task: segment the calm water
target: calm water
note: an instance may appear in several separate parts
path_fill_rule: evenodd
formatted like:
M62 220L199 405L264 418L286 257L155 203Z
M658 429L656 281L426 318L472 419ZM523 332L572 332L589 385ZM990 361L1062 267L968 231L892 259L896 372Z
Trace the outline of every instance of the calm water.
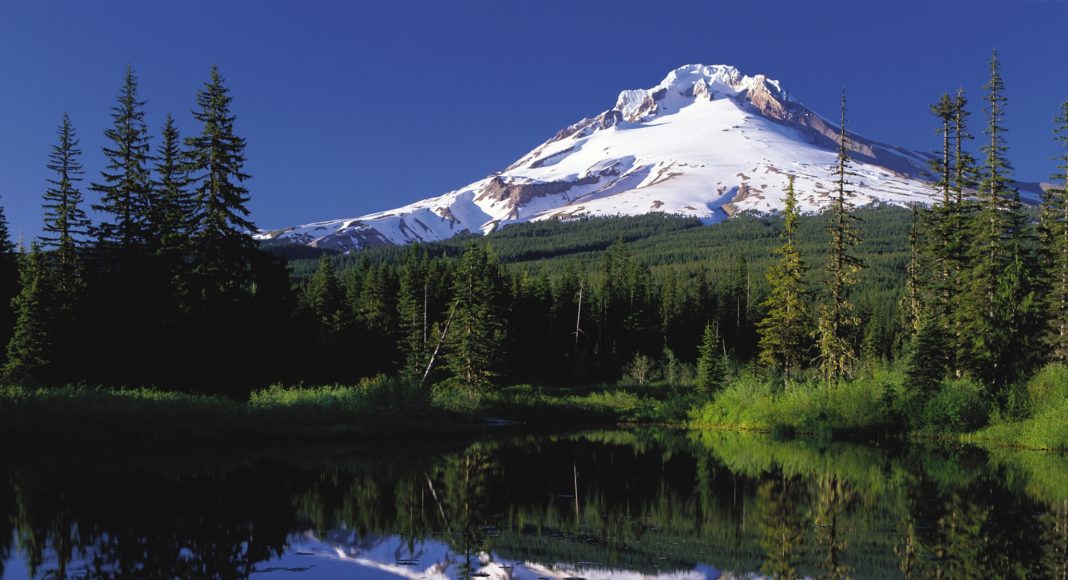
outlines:
M1068 564L1068 460L1057 456L942 447L881 449L872 446L786 442L738 434L649 431L526 436L500 435L495 440L369 445L362 449L281 449L211 455L117 458L82 452L61 455L8 451L0 475L0 576L7 578L71 576L321 578L327 577L498 578L714 578L722 574L833 577L1065 577Z

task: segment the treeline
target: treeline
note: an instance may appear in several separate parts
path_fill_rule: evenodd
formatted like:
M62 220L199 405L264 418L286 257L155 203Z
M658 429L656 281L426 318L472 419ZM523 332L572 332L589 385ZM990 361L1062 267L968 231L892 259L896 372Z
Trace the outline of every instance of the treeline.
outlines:
M978 160L970 154L969 105L963 90L943 95L932 108L941 145L930 165L940 199L929 208L915 207L909 237L910 256L904 276L904 294L899 311L908 338L903 353L910 387L925 397L934 396L948 379L970 378L985 386L985 395L1011 407L1009 387L1032 374L1041 364L1064 361L1068 355L1068 206L1065 187L1066 154L1062 153L1054 186L1044 192L1037 221L1024 206L1006 157L1004 84L996 51L991 61L989 82L984 86L985 137ZM863 274L864 262L856 251L861 238L850 203L847 133L841 129L836 190L829 212L832 217L826 267L828 282L816 311L807 310L812 289L804 279L807 264L796 248L794 194L790 185L779 259L769 271L768 313L760 324L760 360L779 371L788 386L795 374L804 372L811 352L823 383L834 385L851 377L858 366L862 333L849 290ZM1068 102L1056 120L1056 141L1068 150ZM844 97L842 127L845 123Z
M43 197L44 217L43 234L19 256L18 292L12 302L14 320L2 373L8 383L39 386L79 382L109 385L156 385L217 392L241 389L275 379L275 366L258 364L283 352L285 338L272 333L288 326L291 292L285 263L259 250L251 236L254 226L248 219L244 140L235 133L231 96L216 68L197 94L193 115L200 132L183 140L173 118L168 116L153 150L135 73L127 68L112 114L113 125L104 131L106 168L88 186L99 198L91 207L104 217L99 223L89 220L82 188L84 176L78 139L71 119L64 115L48 161L49 186ZM11 260L13 250L5 230L3 256Z
M1007 159L1005 87L996 51L990 63L990 77L983 97L986 120L979 160L968 154L968 144L973 138L967 126L967 100L962 90L942 96L932 108L942 145L931 165L941 197L930 209L916 209L911 235L911 256L907 280L907 320L911 333L908 373L912 387L930 393L945 378L967 376L981 382L995 399L1011 405L1008 386L1031 375L1041 365L1068 359L1068 206L1065 187L1068 144L1068 101L1055 120L1055 139L1062 148L1052 186L1044 190L1037 220L1030 218L1013 183L1012 167Z
M660 215L515 225L485 237L470 236L419 246L379 248L309 260L306 251L256 246L248 217L244 141L235 134L230 95L216 69L197 95L198 134L184 139L169 116L153 151L134 73L125 75L103 152L108 167L88 187L99 195L100 223L91 223L82 206L80 151L71 121L65 115L48 164L53 176L44 198L44 235L21 254L15 283L15 248L6 240L0 265L14 309L0 330L9 334L4 380L23 385L67 384L140 385L239 394L274 383L351 383L376 373L398 374L425 387L444 384L474 393L502 383L590 383L663 379L713 390L742 364L780 378L787 387L814 377L829 385L848 380L869 362L906 360L912 386L931 392L946 378L970 375L996 392L1048 360L1068 358L1068 211L1063 188L1048 190L1038 216L1022 205L1005 158L1003 85L996 57L986 98L988 123L981 161L970 156L967 102L962 91L935 106L943 146L932 168L942 198L930 209L852 208L851 160L843 94L835 189L829 210L818 216L799 216L791 180L785 210L773 216L739 216L710 228L693 219ZM1061 143L1067 145L1068 108L1058 121Z

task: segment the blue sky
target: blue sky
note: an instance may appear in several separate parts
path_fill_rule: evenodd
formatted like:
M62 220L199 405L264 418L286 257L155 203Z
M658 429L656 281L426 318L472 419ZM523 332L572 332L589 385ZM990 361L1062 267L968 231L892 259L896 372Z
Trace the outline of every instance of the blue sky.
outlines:
M213 1L154 2L6 0L0 5L0 193L14 232L38 233L46 157L62 112L69 111L81 138L89 180L102 167L102 134L125 66L130 63L139 75L150 124L155 132L170 111L186 133L196 130L190 114L196 91L216 63L232 89L239 133L248 139L252 218L260 227L277 227L386 209L451 190L502 168L568 124L611 107L620 89L652 87L670 70L685 63L732 64L748 74L767 73L815 111L835 119L840 86L849 88L851 128L870 138L919 149L936 147L928 105L942 93L962 85L973 97L975 133L980 133L979 95L994 45L1003 59L1009 99L1010 156L1021 179L1046 179L1053 165L1052 119L1068 93L1068 44L1062 41L1068 1L955 0L834 2L830 1L565 0Z

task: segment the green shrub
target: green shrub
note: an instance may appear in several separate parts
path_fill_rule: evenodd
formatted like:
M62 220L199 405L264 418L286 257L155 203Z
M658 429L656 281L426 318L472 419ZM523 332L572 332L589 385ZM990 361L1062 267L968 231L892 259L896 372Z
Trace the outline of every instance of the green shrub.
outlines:
M750 373L744 373L716 394L712 400L699 408L691 415L691 424L698 427L721 427L782 433L798 432L817 433L833 430L862 430L886 427L893 422L892 405L887 402L900 390L903 379L899 372L877 371L833 387L813 381L797 384L785 390L776 382L760 378Z
M927 431L947 433L967 433L986 425L991 409L989 398L983 385L970 379L955 379L943 383L938 392L923 406L923 429Z
M1057 406L1068 400L1068 366L1061 363L1052 363L1042 368L1026 385L1026 389L1031 412L1040 412L1044 409Z
M445 381L436 385L432 389L430 402L432 407L453 413L468 414L477 412L482 409L483 399L482 393L476 388L459 381Z

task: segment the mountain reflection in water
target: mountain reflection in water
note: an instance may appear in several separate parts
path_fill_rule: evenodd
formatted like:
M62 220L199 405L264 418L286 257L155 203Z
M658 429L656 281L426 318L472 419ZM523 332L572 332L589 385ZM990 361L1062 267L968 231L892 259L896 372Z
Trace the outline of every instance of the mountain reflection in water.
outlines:
M412 442L314 450L290 448L205 455L180 454L156 457L95 457L85 452L62 455L13 451L0 471L0 577L268 577L559 578L714 578L725 572L783 577L1065 577L1068 570L1068 460L1061 456L963 448L904 446L887 449L853 444L786 441L742 434L649 430L503 437L496 441Z

